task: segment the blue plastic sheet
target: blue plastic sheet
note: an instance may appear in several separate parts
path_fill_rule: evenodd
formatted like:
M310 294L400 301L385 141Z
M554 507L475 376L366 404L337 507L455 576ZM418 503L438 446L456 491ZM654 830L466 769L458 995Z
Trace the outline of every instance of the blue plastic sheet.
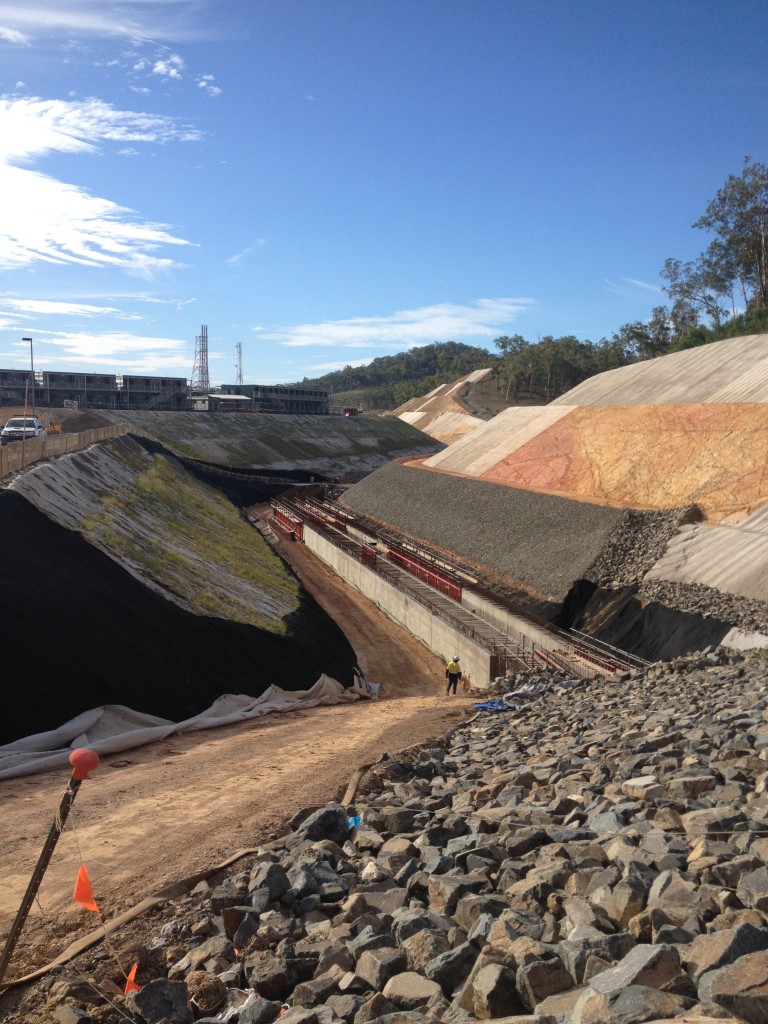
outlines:
M479 711L504 712L517 711L517 705L509 703L501 699L494 699L483 702L476 703L472 706Z

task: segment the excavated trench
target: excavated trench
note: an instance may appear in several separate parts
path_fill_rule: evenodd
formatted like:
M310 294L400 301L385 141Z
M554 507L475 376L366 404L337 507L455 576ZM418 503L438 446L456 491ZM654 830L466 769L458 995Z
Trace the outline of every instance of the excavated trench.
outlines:
M229 468L169 454L158 442L132 436L41 467L0 493L0 616L3 622L6 705L0 724L0 743L52 729L80 712L105 704L120 704L176 722L200 712L225 692L259 695L272 683L289 690L309 688L323 672L350 686L356 657L341 629L304 589L274 629L191 610L169 581L162 585L117 553L86 539L98 504L112 502L120 474L105 477L104 462L111 459L123 473L141 473L149 462L174 463L177 473L226 495L234 509L265 501L290 485L321 481L318 473ZM667 659L720 642L733 625L754 625L766 609L752 609L752 620L738 601L718 595L643 591L641 579L680 523L697 517L691 508L652 513L615 509L411 468L392 462L347 490L343 500L354 510L373 517L399 531L487 568L523 611L566 628L574 627L649 660ZM223 570L212 562L199 586L215 588ZM70 497L77 492L90 491L80 510L72 512ZM146 542L164 550L162 536Z

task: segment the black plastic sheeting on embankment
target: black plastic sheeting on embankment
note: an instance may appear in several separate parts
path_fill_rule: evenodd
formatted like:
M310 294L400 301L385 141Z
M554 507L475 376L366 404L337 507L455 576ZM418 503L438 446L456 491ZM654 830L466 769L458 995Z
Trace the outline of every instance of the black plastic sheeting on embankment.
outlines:
M304 590L299 609L285 619L289 635L281 636L244 624L191 614L148 588L79 535L53 522L17 493L0 491L0 622L2 626L3 713L0 717L0 744L54 728L83 711L106 704L120 704L176 722L202 711L224 692L258 696L271 684L290 690L310 688L323 672L347 686L353 684L354 651L340 629Z
M732 624L718 619L677 610L652 602L643 605L636 596L637 586L609 590L595 587L585 581L580 582L564 607L568 612L557 622L561 627L578 629L614 646L649 661L669 660L711 646L717 646L732 628Z

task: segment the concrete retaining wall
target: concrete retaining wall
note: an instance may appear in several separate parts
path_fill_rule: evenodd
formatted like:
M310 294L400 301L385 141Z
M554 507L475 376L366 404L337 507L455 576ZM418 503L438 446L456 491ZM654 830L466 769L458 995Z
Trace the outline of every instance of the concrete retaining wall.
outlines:
M538 627L528 620L524 619L498 604L465 587L462 593L462 606L477 615L485 621L496 626L499 631L513 638L517 638L522 642L524 637L530 644L535 643L550 649L553 645L553 638L552 633Z
M388 581L335 546L324 536L305 524L304 541L308 548L330 566L346 581L355 587L446 661L458 653L460 657L464 675L476 688L488 688L492 679L490 653L406 594L393 586Z

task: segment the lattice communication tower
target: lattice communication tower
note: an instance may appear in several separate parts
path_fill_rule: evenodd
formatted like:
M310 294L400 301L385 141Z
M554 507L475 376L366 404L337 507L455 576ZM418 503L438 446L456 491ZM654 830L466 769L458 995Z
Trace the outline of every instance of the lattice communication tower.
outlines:
M242 342L236 342L236 357L235 361L236 371L236 380L235 382L237 386L243 386L242 356Z
M208 344L207 325L201 325L201 334L196 337L194 364L192 373L191 388L193 392L208 392L210 388L208 361Z

